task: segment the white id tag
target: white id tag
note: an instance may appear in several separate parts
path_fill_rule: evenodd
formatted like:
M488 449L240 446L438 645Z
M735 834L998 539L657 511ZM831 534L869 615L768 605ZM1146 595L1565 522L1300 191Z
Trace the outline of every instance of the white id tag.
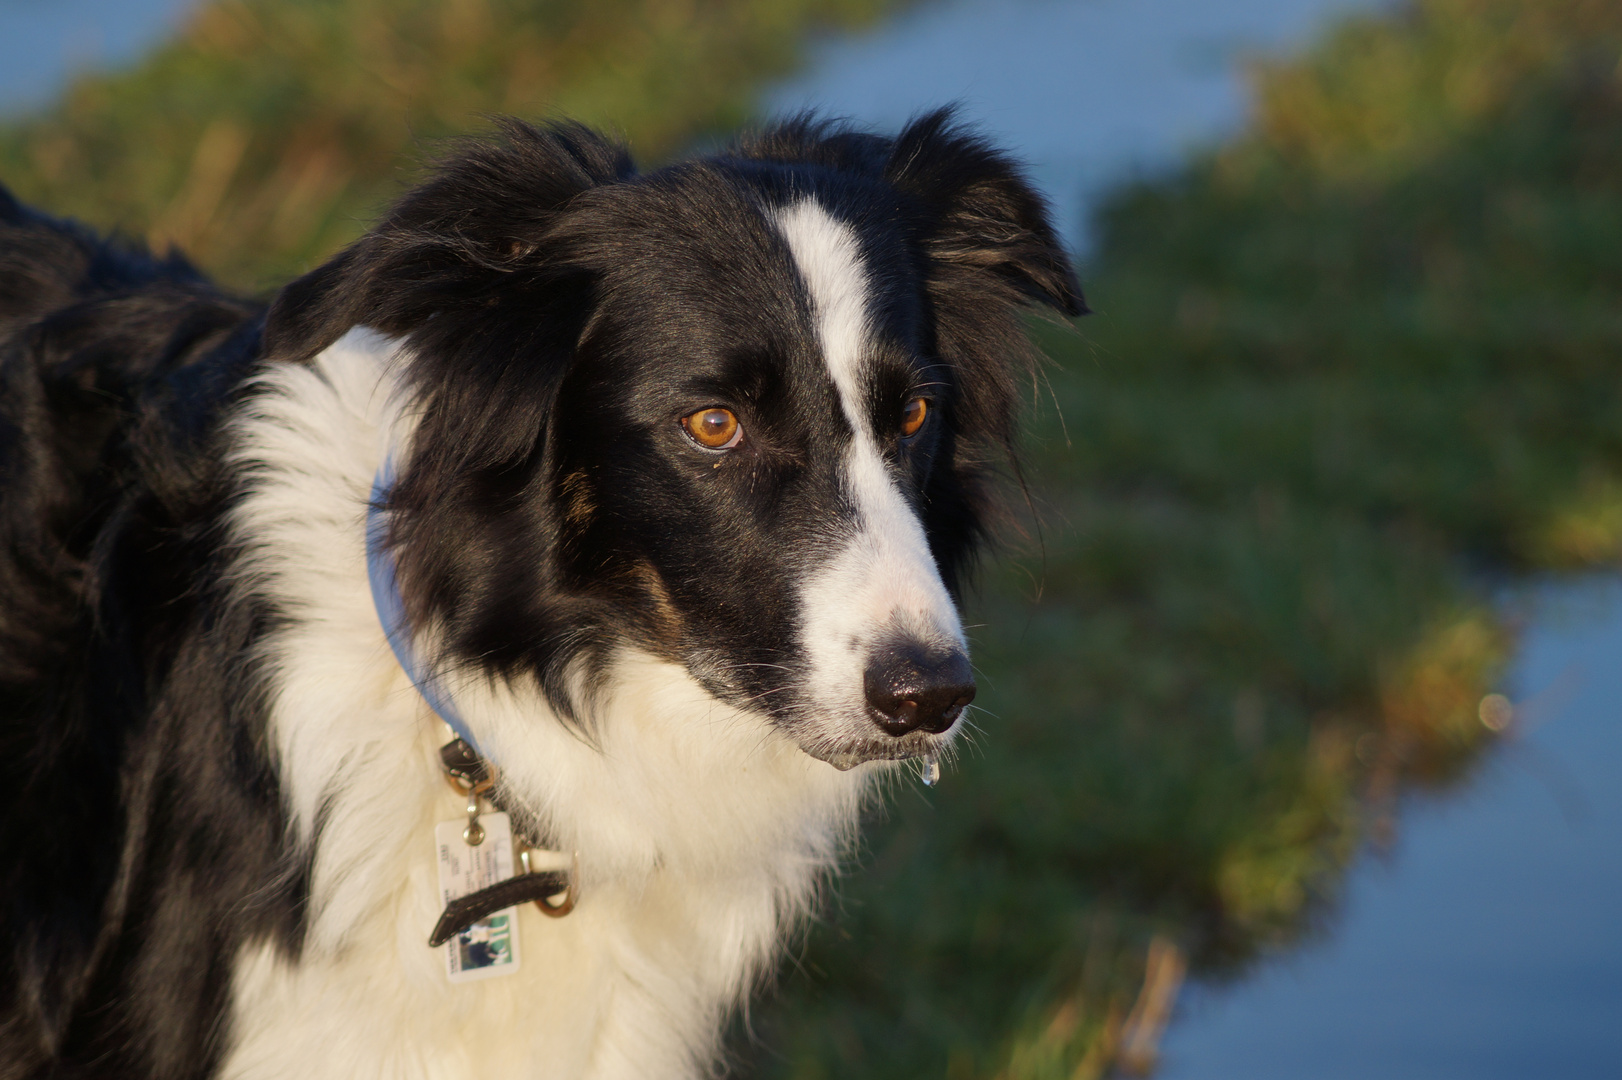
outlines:
M468 823L465 819L437 824L435 837L442 907L461 897L514 876L512 834L509 816L504 813L481 814L478 819L485 836L479 845L469 845L462 837ZM515 972L519 964L516 907L510 907L479 921L451 937L446 946L449 979L453 982L471 981Z

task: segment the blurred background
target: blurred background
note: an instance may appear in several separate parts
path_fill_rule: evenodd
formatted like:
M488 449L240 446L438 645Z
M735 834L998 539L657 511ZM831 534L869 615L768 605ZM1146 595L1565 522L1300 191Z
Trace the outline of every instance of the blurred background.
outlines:
M484 130L491 114L571 115L624 133L645 167L718 143L743 124L808 104L885 129L947 99L1028 161L1077 252L1094 315L1071 327L1036 327L1053 364L1032 394L1024 461L1038 511L986 566L970 614L983 686L977 735L938 789L902 784L775 990L733 1032L732 1068L756 1078L1012 1078L1615 1077L1622 1072L1622 506L1622 10L1615 0L102 0L0 0L0 180L40 207L184 251L232 287L263 293L351 241L455 134Z

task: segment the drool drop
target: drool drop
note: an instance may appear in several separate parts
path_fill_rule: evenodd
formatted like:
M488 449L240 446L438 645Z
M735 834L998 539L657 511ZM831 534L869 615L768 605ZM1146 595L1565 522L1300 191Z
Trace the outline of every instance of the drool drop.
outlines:
M921 759L919 767L920 777L925 786L934 787L940 779L941 771L937 756L933 753L928 753Z

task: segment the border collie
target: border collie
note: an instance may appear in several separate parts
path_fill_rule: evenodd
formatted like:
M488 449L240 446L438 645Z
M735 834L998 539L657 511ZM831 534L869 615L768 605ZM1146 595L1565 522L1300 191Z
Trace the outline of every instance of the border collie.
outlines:
M260 306L221 293L178 256L158 257L0 198L0 871L0 1077L697 1077L717 1069L721 1028L806 913L879 776L948 752L974 690L955 596L988 517L1030 356L1020 310L1036 304L1079 314L1083 297L1042 203L1014 164L941 111L888 139L802 117L707 157L639 175L623 148L579 126L505 123L497 137L467 145L357 243Z

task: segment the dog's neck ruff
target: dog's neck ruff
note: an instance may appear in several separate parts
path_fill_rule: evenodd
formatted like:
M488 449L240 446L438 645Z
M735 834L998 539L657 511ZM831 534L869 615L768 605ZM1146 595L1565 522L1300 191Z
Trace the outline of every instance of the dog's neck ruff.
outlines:
M485 754L448 694L432 677L418 667L408 615L397 581L394 558L388 546L388 521L383 507L394 484L394 468L392 452L376 473L367 514L366 534L367 566L371 593L378 617L395 657L417 691L440 718L482 758Z

